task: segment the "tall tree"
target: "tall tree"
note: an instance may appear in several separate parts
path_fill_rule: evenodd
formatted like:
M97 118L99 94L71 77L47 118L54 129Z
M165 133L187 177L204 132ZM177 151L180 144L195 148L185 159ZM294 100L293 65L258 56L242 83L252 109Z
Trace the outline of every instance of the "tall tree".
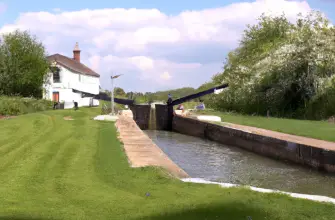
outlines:
M289 116L296 117L308 104L314 97L331 87L331 83L335 73L335 29L328 24L328 20L318 12L313 12L304 17L300 15L296 22L292 24L284 15L277 17L261 15L258 25L248 26L237 49L229 53L224 66L224 72L213 77L214 82L229 82L230 88L212 101L216 103L216 107L221 109L238 111L244 113L256 113L263 114L268 110L279 116Z
M25 96L42 97L42 91L43 83L45 83L49 67L49 64L46 58L46 54L44 46L38 41L36 37L30 34L26 31L17 31L3 35L0 44L0 93L7 95L18 95Z

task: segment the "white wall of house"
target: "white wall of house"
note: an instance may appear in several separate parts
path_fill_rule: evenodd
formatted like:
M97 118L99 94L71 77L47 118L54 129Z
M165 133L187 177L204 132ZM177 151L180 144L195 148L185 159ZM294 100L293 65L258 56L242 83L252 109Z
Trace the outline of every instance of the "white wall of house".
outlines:
M53 92L59 92L59 102L65 102L65 108L73 108L73 101L77 101L79 106L89 106L92 101L94 105L99 105L99 100L91 101L89 97L82 98L81 93L73 92L73 89L90 94L95 95L99 94L100 81L98 77L89 76L81 74L75 73L61 66L57 66L60 70L60 83L54 83L53 74L51 73L48 74L48 82L44 86L45 91L44 92L44 98L49 100L53 100Z
M71 102L76 101L74 102L79 102L81 98L81 93L76 93L71 89L65 89L57 88L53 88L53 92L59 92L59 101L62 102Z

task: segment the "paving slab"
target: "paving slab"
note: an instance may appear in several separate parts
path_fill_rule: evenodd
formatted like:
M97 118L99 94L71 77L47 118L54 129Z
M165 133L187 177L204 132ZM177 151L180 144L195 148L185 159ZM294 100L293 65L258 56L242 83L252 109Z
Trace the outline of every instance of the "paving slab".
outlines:
M188 174L177 165L139 128L134 120L130 117L125 116L121 115L117 121L116 124L119 133L119 137L124 146L124 149L130 163L131 167L135 167L156 166L166 169L169 173L178 178L185 178L189 177Z

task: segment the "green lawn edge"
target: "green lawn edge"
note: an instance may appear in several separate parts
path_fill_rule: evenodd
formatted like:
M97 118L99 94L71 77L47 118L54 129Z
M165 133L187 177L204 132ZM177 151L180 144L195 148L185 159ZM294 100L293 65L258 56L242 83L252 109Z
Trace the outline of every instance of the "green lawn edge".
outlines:
M201 115L213 115L221 117L222 122L226 122L236 124L243 125L265 129L285 133L300 136L333 142L335 142L335 124L330 123L326 121L319 121L303 120L291 119L268 117L242 115L233 113L222 112L211 110L206 110L204 111L197 111L196 114Z

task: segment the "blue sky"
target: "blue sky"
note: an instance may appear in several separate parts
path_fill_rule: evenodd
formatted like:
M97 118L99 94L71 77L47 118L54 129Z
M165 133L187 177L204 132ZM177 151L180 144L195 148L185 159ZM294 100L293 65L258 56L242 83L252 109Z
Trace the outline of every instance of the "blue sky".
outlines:
M331 21L335 21L335 0L310 0L305 2L298 0L253 0L236 1L230 0L209 0L203 1L185 0L181 1L133 0L109 0L83 1L73 0L69 1L61 0L54 1L36 0L25 1L19 0L0 0L0 31L5 33L17 28L30 30L34 34L44 43L49 53L60 53L70 56L75 42L78 41L82 50L83 62L101 74L101 85L105 88L109 88L108 76L114 71L125 75L119 79L119 85L127 90L150 91L174 88L185 86L192 86L196 87L209 80L213 74L221 71L222 63L228 51L236 47L239 38L246 24L254 22L256 17L263 12L279 13L282 9L292 20L298 12L306 13L311 9L318 9L325 13ZM134 7L139 10L127 10ZM119 7L123 10L114 10Z
M70 11L83 9L118 8L116 7L125 8L156 8L168 14L176 14L185 10L198 10L206 8L213 8L220 7L237 2L254 2L251 0L210 0L203 1L185 0L181 1L177 0L164 1L160 0L112 0L114 1L106 0L87 1L73 0L70 1L66 0L59 0L55 1L35 0L25 1L19 0L6 0L2 1L7 7L7 13L1 16L0 25L5 23L14 21L21 12L42 11L51 11L56 8ZM326 13L331 19L335 19L335 0L308 0L308 2L312 8L319 9Z
M156 8L169 14L175 14L180 12L184 10L197 10L205 8L211 8L220 7L232 3L239 1L227 0L209 0L203 1L185 0L181 1L173 0L169 1L155 0L119 0L115 1L105 0L88 1L70 0L72 1L64 0L51 1L39 0L32 0L28 1L16 0L6 0L2 1L8 6L8 12L5 16L5 21L11 21L17 17L20 12L35 11L50 11L55 8L60 8L64 10L77 10L89 8L91 9L110 8L143 8L141 9L150 8Z

